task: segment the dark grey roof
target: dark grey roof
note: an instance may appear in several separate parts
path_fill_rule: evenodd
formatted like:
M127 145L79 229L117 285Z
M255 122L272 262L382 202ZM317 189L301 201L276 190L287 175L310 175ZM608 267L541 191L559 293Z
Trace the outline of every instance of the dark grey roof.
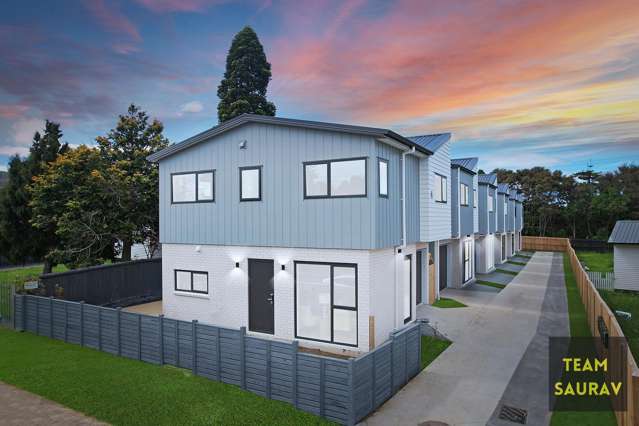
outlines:
M407 138L415 143L431 151L431 152L435 152L442 146L451 139L451 133L442 133L440 134L424 135L412 136Z
M509 185L506 183L499 183L498 186L498 193L507 194L509 193Z
M509 199L513 200L517 200L518 196L518 191L516 188L512 187L511 187L509 191Z
M621 220L617 221L609 238L608 243L619 244L639 244L639 220Z
M481 184L486 184L495 187L497 187L497 175L495 174L479 174L478 177L478 183Z
M479 159L476 157L472 157L470 158L465 158L451 159L451 167L459 167L469 172L469 173L476 174L476 169Z
M149 161L156 162L166 157L227 131L247 123L259 123L333 131L377 137L387 137L399 142L408 147L413 148L427 155L432 155L432 151L390 130L386 129L331 123L283 118L249 114L243 114L196 135L176 144L173 144L162 150L148 156Z

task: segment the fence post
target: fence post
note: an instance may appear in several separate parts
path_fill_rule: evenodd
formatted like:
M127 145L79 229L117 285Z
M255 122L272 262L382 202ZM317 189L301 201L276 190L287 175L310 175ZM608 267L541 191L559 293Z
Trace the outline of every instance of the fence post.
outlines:
M375 401L376 379L376 353L374 352L370 355L372 359L371 364L372 362L371 375L371 389L372 387L371 396L371 410L375 409ZM351 371L351 373L351 379L353 376ZM354 388L354 384L350 387ZM352 361L351 364L352 366Z
M298 350L298 345L299 345L297 340L292 342L291 347L292 352L291 357L292 364L291 369L292 369L291 374L292 379L291 390L292 406L293 404L296 408L298 407L297 386L297 372L298 356L297 358Z
M391 360L390 365L390 374L391 394L392 394L394 390L394 375L395 355L394 353L395 351L394 336L392 332L389 337L390 343L390 356Z
M23 293L23 295L21 295L22 317L22 331L26 331L27 329L27 322L26 324L27 316L27 308L26 297Z
M179 325L180 321L176 319L175 324L175 331L176 351L176 366L180 368L180 354L179 333Z
M138 313L137 318L137 337L138 349L137 347L138 360L142 360L142 342L141 323L142 315Z
M241 388L246 390L246 372L245 367L246 369L245 350L245 345L246 327L240 327L240 366Z
M68 302L65 301L64 304L65 315L64 328L64 341L67 342L68 342Z
M103 308L99 307L97 308L98 312L98 348L101 352L102 350L102 309Z
M319 403L320 407L320 416L323 417L325 416L325 362L324 358L320 358L320 369L319 367L320 377L319 385L320 399Z
M163 338L164 330L163 323L164 319L164 315L160 314L158 317L159 337L159 361L160 365L164 365L164 336Z
M409 371L408 362L408 331L405 331L403 335L404 337L404 368L404 384L408 383L409 378L409 374L408 369Z
M215 335L216 341L216 377L217 381L221 381L221 371L222 367L221 362L221 356L220 335L220 328L216 326L216 331Z
M84 301L81 301L80 304L80 342L81 346L84 346Z
M39 299L37 298L35 298L36 312L36 327L35 331L36 335L39 335Z
M355 394L354 371L354 359L352 357L348 362L349 381L350 380L349 386L350 390L349 397L349 414L347 422L348 425L354 425L356 420L355 405ZM375 409L374 402L375 387L374 384L374 366L373 368L373 375L372 398L372 402L371 411ZM374 359L374 352L373 354L373 361Z
M267 344L266 349L266 397L271 400L271 341L267 339L266 344Z
M116 325L117 345L117 352L118 356L121 356L121 309L119 306L116 310L117 313L116 318Z
M15 311L16 313L15 307L16 309L16 298L15 285L12 284L10 287L11 287L10 302L10 312L11 318L13 325L13 329L16 330L16 325L17 321Z
M49 329L50 334L50 338L53 338L54 320L53 322L54 317L53 312L53 296L50 296L49 301L49 305L50 313L49 311L50 317L50 331Z
M198 320L193 320L192 323L192 371L193 375L197 375L197 328Z

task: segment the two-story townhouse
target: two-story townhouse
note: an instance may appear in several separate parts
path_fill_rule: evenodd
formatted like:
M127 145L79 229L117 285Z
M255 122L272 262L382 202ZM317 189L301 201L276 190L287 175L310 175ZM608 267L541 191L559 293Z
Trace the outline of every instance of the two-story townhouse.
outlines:
M160 206L160 237L163 259L163 312L173 318L205 322L228 327L247 327L248 333L298 340L300 345L332 351L366 351L387 339L390 332L415 318L418 288L424 292L425 259L431 242L436 248L449 231L433 232L438 220L424 221L421 215L447 209L450 203L428 204L428 198L435 202L450 199L450 190L435 174L440 173L448 181L450 170L444 170L439 162L447 162L449 134L412 140L385 129L249 115L242 115L148 157L159 164ZM437 145L442 157L428 164L421 161L439 155L427 147Z
M475 196L477 188L477 170L478 158L462 158L460 159L451 159L451 196L452 200L451 217L452 238L448 244L451 258L449 273L450 277L448 283L450 287L458 288L473 282L475 278L474 236L476 222L478 225L477 200Z
M497 188L497 197L496 236L497 242L495 246L495 260L498 265L508 260L508 243L507 238L508 234L507 230L508 214L508 196L510 188L508 184L504 183L498 183Z
M521 251L523 242L522 240L523 222L523 216L524 212L523 205L523 192L517 191L517 196L515 200L515 211L516 215L515 222L515 234L516 242L515 246L517 251Z
M500 243L496 240L497 224L497 187L498 183L496 174L478 174L478 195L479 231L475 236L476 266L476 272L481 273L488 273L495 269L495 254L497 250L495 245Z
M422 292L418 286L417 303L432 303L439 298L439 290L448 286L449 278L448 273L450 260L448 243L451 238L451 201L450 133L410 137L410 139L430 150L434 154L420 158L420 168L419 172L420 182L420 241L428 244L423 251L423 258L420 252L417 253L418 265L424 262ZM418 273L423 270L418 267Z

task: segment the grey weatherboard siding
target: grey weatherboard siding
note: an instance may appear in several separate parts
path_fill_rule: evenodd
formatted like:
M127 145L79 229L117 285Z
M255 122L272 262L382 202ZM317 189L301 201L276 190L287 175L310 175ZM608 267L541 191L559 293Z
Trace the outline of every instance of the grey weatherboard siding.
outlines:
M473 204L474 200L473 193L473 174L469 173L461 168L457 167L452 169L451 173L452 179L452 186L451 190L452 198L452 230L453 237L457 237L469 235L474 233L474 211ZM468 206L461 206L460 201L460 183L468 184Z
M505 205L505 201L508 197L508 188L507 184L499 184L497 192L497 232L502 233L506 232L506 220L504 209Z
M394 246L401 244L401 150L381 143L371 136L261 123L247 123L160 160L160 242L166 243L328 248L370 249ZM303 162L367 157L367 197L322 199L304 199ZM215 203L171 204L171 173L207 170L215 169ZM407 194L407 242L417 241L419 237L418 161L416 157L408 156ZM262 201L239 202L239 166L262 166ZM389 160L389 198L380 198L378 192L377 157ZM246 149L239 149L239 143L246 140Z

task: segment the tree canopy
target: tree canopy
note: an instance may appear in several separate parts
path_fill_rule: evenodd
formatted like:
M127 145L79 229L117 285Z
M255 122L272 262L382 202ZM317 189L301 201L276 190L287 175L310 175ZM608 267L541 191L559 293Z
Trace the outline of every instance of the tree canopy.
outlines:
M271 78L271 66L267 59L262 45L253 29L247 26L237 33L234 37L226 59L226 68L223 79L218 87L218 96L220 100L218 106L218 118L221 123L245 113L249 113L261 115L274 116L276 111L275 105L267 100L266 96L268 84Z

